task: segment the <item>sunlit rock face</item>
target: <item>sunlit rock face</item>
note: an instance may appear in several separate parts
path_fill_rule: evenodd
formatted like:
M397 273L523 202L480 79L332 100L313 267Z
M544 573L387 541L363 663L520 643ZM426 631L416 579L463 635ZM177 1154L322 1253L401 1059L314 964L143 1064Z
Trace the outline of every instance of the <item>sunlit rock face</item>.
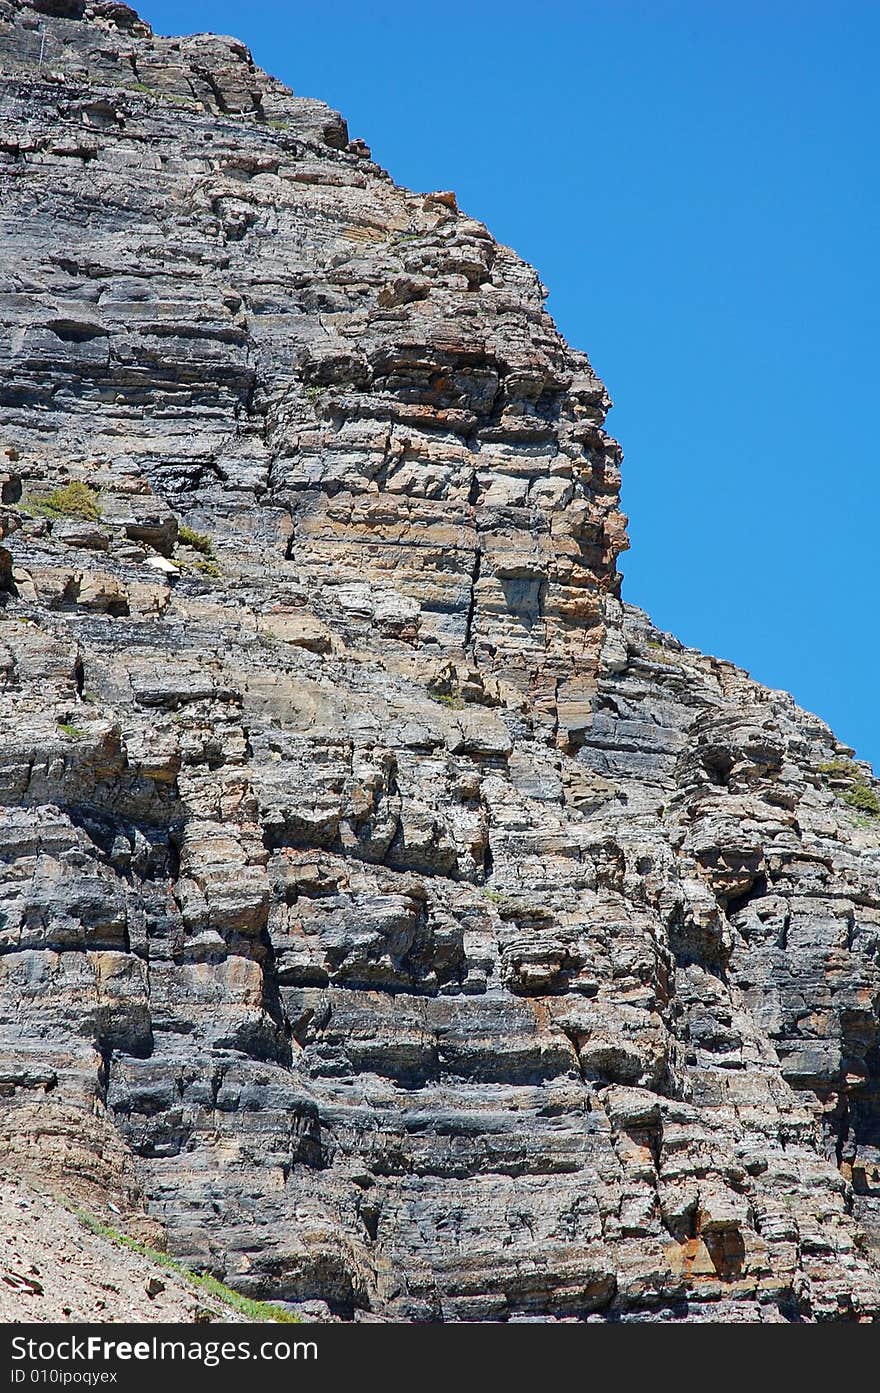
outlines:
M19 1176L104 1212L241 1290L322 1317L410 1320L669 1319L748 1321L875 1319L880 1311L880 1058L878 1054L880 801L869 773L818 719L728 664L687 649L619 602L619 446L603 432L606 390L549 320L537 275L444 193L414 194L395 185L336 113L267 77L233 38L158 38L125 4L0 0L0 355L0 851L1 1151Z

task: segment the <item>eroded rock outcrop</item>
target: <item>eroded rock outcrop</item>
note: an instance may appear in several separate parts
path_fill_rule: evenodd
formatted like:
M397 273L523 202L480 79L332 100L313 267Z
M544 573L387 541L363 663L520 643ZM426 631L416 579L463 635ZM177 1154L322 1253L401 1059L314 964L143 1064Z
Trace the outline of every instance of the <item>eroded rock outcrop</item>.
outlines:
M251 1293L345 1319L876 1319L880 1310L880 1058L878 1054L880 803L869 771L816 719L731 666L686 649L619 602L619 448L602 429L608 398L585 357L566 346L546 313L538 278L443 192L418 196L396 186L334 111L291 95L230 38L159 39L125 4L0 3L2 242L0 609L0 884L2 1149L9 1168L99 1209L108 1199L182 1258Z

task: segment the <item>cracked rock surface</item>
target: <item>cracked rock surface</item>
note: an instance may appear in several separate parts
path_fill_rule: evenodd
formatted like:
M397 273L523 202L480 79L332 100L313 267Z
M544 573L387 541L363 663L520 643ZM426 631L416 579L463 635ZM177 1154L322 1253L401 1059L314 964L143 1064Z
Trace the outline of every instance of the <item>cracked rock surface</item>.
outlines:
M536 274L443 192L416 195L396 185L333 110L291 94L227 37L158 38L125 4L0 0L0 1149L7 1172L104 1213L245 1293L333 1319L811 1321L880 1319L880 798L870 770L818 719L729 664L686 648L619 601L619 447L602 429L609 398L587 362L555 330Z

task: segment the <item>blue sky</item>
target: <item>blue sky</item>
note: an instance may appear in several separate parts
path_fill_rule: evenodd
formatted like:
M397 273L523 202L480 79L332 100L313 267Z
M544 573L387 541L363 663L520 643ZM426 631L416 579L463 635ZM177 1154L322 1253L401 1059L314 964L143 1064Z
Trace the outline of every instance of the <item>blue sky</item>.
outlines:
M160 33L218 30L243 37L259 61L303 95L318 96L340 109L398 181L416 189L454 188L462 206L537 267L551 292L549 307L572 344L587 351L616 401L608 425L625 447L624 494L633 549L622 559L625 597L688 643L737 662L764 683L789 690L880 769L877 525L880 508L875 419L880 332L877 262L880 7L875 0L676 0L586 0L582 3L444 0L443 6L337 0L331 5L214 0L141 0L141 10Z

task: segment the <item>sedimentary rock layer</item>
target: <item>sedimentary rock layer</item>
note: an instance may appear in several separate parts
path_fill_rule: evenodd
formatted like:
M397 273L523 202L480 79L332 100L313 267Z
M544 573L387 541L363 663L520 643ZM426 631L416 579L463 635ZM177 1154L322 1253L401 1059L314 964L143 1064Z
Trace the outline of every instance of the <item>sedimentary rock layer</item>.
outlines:
M0 0L0 471L0 857L0 1142L8 1170L102 1212L112 1202L128 1227L242 1290L325 1318L875 1320L880 1312L880 1056L878 1052L880 803L870 774L821 722L728 664L687 649L619 601L619 447L602 429L609 398L587 362L554 329L537 276L444 192L417 195L395 185L336 113L267 77L232 38L159 38L122 3Z

